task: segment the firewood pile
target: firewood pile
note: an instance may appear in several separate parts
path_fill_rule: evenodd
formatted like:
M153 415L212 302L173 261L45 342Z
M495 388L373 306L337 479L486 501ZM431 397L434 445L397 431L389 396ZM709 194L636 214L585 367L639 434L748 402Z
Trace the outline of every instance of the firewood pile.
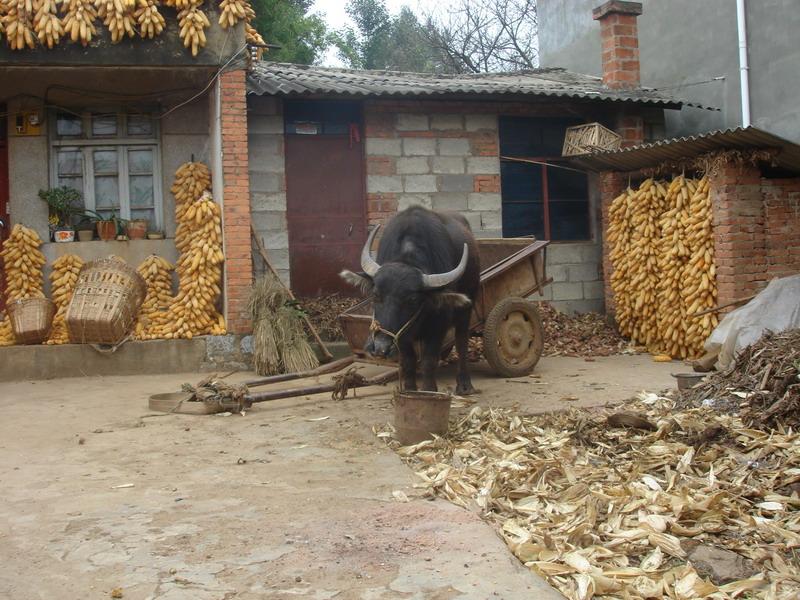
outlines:
M539 303L539 309L542 319L544 331L544 356L575 356L579 357L608 356L623 353L629 346L628 341L621 337L606 321L603 315L596 313L590 313L571 315L559 312L547 303Z
M297 302L298 307L305 312L323 340L334 341L344 341L344 336L338 321L338 316L356 304L360 299L333 294L319 297L307 297L299 298Z
M800 597L800 570L797 563L800 544L800 432L784 427L769 431L747 427L741 417L705 407L680 409L673 399L643 393L620 413L611 408L598 412L575 410L550 415L526 416L507 409L474 408L451 424L448 436L402 448L394 440L391 425L378 431L417 473L428 492L476 512L496 528L516 557L572 600L608 598L687 600L697 598L729 599L734 598L784 599Z
M768 333L757 342L743 349L730 369L725 372L714 373L701 383L686 392L681 401L686 406L712 405L715 409L741 413L746 423L756 426L800 426L800 328L776 334Z

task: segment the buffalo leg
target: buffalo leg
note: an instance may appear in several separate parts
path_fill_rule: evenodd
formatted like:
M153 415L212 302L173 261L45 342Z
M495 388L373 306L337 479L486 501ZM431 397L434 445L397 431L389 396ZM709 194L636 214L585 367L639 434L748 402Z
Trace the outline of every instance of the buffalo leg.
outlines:
M403 391L417 391L416 371L417 365L417 358L413 343L401 343L399 346L399 360L402 384Z
M470 395L477 392L472 384L468 368L468 353L469 325L471 313L469 309L457 311L454 316L456 347L458 358L458 367L456 393L458 395Z
M437 391L436 374L442 350L442 344L446 331L431 331L425 340L422 361L422 370L423 384L422 389L425 391Z

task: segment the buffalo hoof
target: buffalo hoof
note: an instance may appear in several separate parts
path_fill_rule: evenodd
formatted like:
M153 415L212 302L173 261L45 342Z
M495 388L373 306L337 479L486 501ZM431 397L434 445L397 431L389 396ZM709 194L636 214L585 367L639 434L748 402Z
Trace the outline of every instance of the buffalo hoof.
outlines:
M478 394L479 390L475 389L471 384L464 385L459 383L456 388L455 394L459 396L468 396Z

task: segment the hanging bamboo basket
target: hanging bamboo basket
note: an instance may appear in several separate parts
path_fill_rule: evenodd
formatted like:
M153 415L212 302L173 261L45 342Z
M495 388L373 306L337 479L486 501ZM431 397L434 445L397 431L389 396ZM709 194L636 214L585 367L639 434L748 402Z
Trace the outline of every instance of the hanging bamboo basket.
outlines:
M615 132L595 122L595 123L584 124L567 128L562 153L563 156L572 156L586 154L599 151L611 151L619 149L621 145L621 136Z
M55 304L47 298L29 298L14 301L8 305L7 310L15 339L18 344L42 344L48 337L55 312Z

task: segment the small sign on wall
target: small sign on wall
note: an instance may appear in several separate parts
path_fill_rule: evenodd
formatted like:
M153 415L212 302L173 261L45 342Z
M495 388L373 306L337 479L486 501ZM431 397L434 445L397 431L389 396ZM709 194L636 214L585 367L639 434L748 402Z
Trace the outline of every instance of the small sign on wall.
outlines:
M24 111L16 114L14 120L12 131L16 136L36 136L41 135L42 120L39 111Z
M319 124L314 122L296 122L295 125L295 133L302 135L319 135Z

